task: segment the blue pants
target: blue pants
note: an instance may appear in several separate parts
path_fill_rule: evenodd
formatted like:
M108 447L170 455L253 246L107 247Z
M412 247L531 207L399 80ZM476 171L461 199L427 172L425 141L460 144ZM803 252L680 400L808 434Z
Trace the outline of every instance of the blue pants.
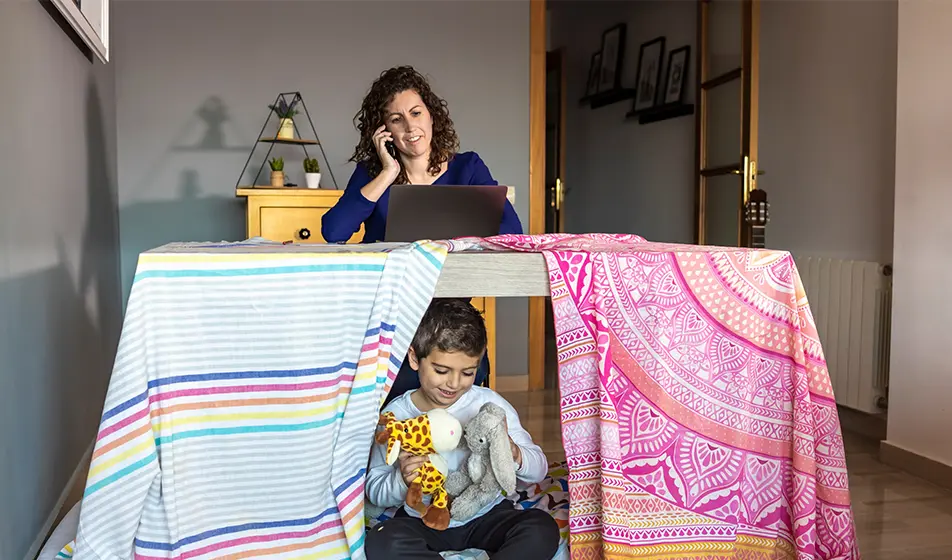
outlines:
M383 404L382 408L386 407L390 401L408 391L416 389L420 387L418 372L411 368L409 362L409 358L405 358L402 364L394 383ZM475 385L488 386L488 381L490 369L490 363L487 355L485 353L477 371Z

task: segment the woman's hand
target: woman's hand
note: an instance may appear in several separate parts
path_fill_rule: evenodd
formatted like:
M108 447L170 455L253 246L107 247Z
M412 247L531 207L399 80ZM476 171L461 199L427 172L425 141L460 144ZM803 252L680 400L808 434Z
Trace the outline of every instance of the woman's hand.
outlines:
M387 183L388 187L396 179L400 171L399 163L393 158L387 150L386 143L391 142L393 138L391 133L387 131L385 125L381 125L374 133L373 140L376 147L378 156L382 163L382 167L381 175L388 178Z
M361 194L368 200L372 202L377 202L396 179L400 172L400 165L387 151L385 143L392 140L392 135L383 124L375 132L373 136L373 141L377 151L377 154L382 163L382 171L360 190Z
M399 467L405 484L409 487L415 478L420 474L419 471L428 460L426 456L418 456L412 455L406 452L401 452L398 461Z

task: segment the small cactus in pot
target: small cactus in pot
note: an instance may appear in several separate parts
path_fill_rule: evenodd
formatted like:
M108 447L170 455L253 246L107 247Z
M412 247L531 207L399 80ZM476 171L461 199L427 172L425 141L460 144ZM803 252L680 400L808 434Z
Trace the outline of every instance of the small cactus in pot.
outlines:
M275 157L270 160L269 164L271 168L271 187L284 187L285 183L284 171L284 162L283 157Z
M317 159L311 158L306 158L303 164L305 172L306 183L308 188L315 189L320 188L320 180L321 176L319 163Z

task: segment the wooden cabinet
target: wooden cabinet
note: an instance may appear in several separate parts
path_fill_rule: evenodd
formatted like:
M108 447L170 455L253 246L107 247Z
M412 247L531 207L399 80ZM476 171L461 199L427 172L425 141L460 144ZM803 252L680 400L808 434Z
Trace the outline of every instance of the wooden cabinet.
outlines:
M247 217L246 224L248 237L260 236L273 241L292 241L298 243L325 243L321 234L321 221L323 214L335 205L344 191L340 190L307 189L301 188L274 188L256 187L238 189L236 195L247 198ZM363 238L363 225L361 229L347 242L358 243Z
M247 237L261 237L274 241L292 241L296 243L325 243L321 233L321 220L323 215L336 204L344 191L319 189L254 187L236 189L237 196L247 198L246 215ZM491 365L490 387L495 388L496 349L495 328L496 313L495 298L480 298L472 298L472 302L484 315L488 336L488 346L487 351ZM364 230L362 225L360 229L347 243L359 243L363 237Z

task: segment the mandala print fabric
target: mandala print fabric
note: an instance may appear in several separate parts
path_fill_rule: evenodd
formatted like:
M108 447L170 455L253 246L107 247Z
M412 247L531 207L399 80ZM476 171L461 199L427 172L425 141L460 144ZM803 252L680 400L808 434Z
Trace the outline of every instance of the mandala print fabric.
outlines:
M843 443L831 384L813 318L793 258L787 252L649 243L636 236L596 235L499 236L486 240L459 240L454 248L543 252L548 266L557 340L563 440L569 466L570 544L572 559L618 558L858 560Z

